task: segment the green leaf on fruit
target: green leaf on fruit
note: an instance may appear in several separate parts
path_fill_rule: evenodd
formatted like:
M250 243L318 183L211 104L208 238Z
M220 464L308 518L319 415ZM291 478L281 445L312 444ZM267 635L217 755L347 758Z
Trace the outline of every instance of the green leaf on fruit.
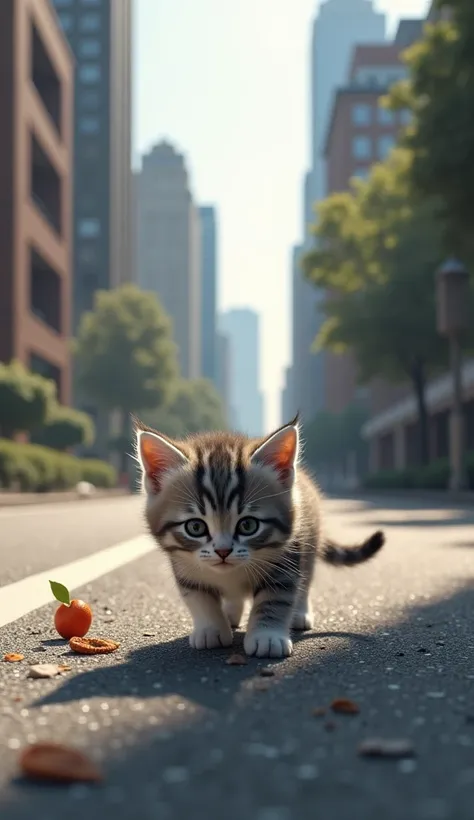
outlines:
M70 594L68 589L62 584L54 581L50 581L50 586L53 594L56 599L61 603L65 604L66 606L70 606Z

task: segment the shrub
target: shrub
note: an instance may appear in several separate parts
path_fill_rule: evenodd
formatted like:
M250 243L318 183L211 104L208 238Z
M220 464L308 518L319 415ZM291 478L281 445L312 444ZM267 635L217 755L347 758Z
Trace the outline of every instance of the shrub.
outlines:
M0 486L4 489L15 489L32 492L43 492L72 488L81 480L88 481L98 487L107 488L115 486L117 482L116 470L107 463L92 459L81 459L38 445L26 444L0 439Z
M449 489L450 466L447 458L437 460L426 466L401 470L381 471L368 476L363 484L368 489L381 489L385 490L398 489L443 490ZM474 490L474 453L468 453L466 463L469 489Z
M61 451L80 445L90 446L93 442L95 437L94 425L89 415L69 407L56 405L50 413L44 425L38 432L34 439L40 444Z
M54 403L56 395L56 387L53 381L44 378L27 370L20 362L14 361L7 365L0 362L0 432L10 439L17 432L30 432L44 423Z

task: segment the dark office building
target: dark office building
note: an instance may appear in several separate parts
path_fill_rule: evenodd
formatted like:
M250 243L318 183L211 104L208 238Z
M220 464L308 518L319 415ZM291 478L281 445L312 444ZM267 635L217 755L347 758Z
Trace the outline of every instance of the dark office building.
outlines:
M0 361L20 360L24 365L56 382L60 401L69 404L71 391L69 346L71 289L71 215L72 193L71 182L73 129L73 59L48 0L0 0L0 314Z
M131 41L132 37L131 0L52 0L64 32L69 41L76 60L75 85L74 246L73 324L75 329L82 313L92 307L96 289L108 289L133 279L132 250L131 103Z
M201 228L201 375L216 384L218 380L217 353L217 315L216 311L217 291L217 220L216 209L212 206L204 206L199 209Z

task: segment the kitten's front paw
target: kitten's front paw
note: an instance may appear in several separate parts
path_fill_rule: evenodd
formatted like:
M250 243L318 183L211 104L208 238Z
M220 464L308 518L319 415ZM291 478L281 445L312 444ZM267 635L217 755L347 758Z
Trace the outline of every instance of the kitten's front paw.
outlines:
M230 627L226 625L220 626L209 625L207 626L195 628L189 639L191 647L198 650L205 649L212 649L231 646L233 640L233 636Z
M279 658L291 656L293 647L292 642L287 634L271 630L266 629L246 634L244 641L244 648L247 655L262 658Z
M297 630L303 631L312 629L313 625L313 615L311 611L306 611L295 611L292 617L291 628Z

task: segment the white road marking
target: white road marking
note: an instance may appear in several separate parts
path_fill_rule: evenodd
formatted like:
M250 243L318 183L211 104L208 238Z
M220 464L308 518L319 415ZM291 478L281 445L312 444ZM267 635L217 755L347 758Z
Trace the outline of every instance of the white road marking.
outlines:
M49 580L59 581L72 591L118 568L147 554L157 548L151 536L143 535L118 544L86 557L25 578L21 580L0 588L0 628L20 618L38 608L53 601Z

